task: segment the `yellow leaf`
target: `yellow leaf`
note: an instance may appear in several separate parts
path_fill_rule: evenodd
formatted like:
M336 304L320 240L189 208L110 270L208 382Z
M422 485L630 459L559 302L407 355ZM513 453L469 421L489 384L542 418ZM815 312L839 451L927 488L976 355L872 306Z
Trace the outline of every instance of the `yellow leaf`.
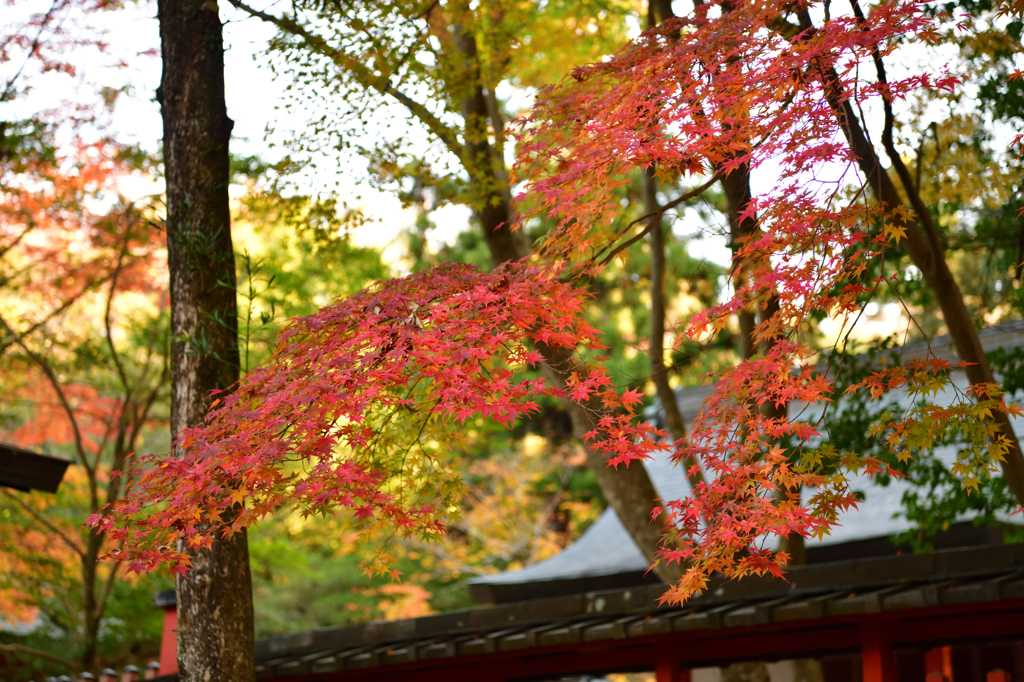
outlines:
M907 228L888 223L884 226L883 231L886 237L893 240L895 243L899 243L901 239L906 237L906 229Z

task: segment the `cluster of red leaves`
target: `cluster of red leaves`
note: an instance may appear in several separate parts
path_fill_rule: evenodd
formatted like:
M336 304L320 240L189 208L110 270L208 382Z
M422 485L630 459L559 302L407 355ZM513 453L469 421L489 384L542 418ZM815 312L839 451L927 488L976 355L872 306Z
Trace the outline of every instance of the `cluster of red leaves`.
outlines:
M698 189L743 166L776 177L775 189L746 206L746 217L757 219L759 230L741 242L734 264L732 299L696 315L686 333L697 341L726 328L735 312L777 302L780 311L754 331L763 353L713 376L715 390L694 423L688 443L676 443L680 460L699 462L708 478L689 499L668 504L667 541L659 560L686 562L685 578L665 595L666 601L681 601L702 589L713 571L735 578L752 572L781 575L787 556L768 548L771 536L826 534L841 511L857 503L848 487L848 477L882 470L877 460L812 447L821 438L816 428L797 418L767 418L759 407L769 402L778 407L828 403L833 382L813 364L814 352L796 338L811 312L823 312L846 325L883 281L864 279L869 262L903 235L871 202L842 129L842 106L860 110L870 99L898 100L921 88L953 88L956 78L918 75L880 85L861 81L860 71L876 53L884 56L909 35L930 41L934 36L923 6L916 2L887 2L873 7L866 17L834 16L817 29L801 30L791 22L809 5L757 0L700 3L691 17L666 21L605 62L576 70L571 80L541 93L534 115L522 125L518 178L530 182L520 207L544 212L557 221L542 248L547 257L572 263L578 273L591 274L635 238L636 224L613 229L621 210L614 191L645 168L668 178L692 176ZM980 423L986 409L1001 409L997 400L987 406L963 405L964 417ZM949 426L941 420L929 421L927 441ZM802 488L815 490L810 502L801 502ZM783 439L798 446L789 452L778 446ZM931 375L948 384L948 372Z
M804 420L765 416L764 406L803 405L828 402L833 383L812 365L794 366L795 359L809 359L809 349L782 339L767 352L717 375L715 389L693 422L689 443L682 445L679 451L703 466L707 482L696 485L690 498L667 503L668 540L659 558L690 565L683 579L662 597L669 602L681 601L705 586L707 577L715 572L738 576L748 573L779 573L786 557L775 551L773 539L795 533L817 537L827 534L839 512L856 506L857 499L846 483L849 476L881 472L885 467L874 458L811 448L797 462L779 442L811 443L822 436L817 426ZM816 490L809 504L801 501L802 489Z
M582 310L586 294L537 266L516 262L484 274L461 264L441 267L401 279L382 282L350 298L338 300L310 316L294 320L282 333L268 363L250 372L231 393L217 397L205 422L178 435L175 456L144 456L134 466L132 486L126 498L87 522L127 542L120 555L130 571L143 571L167 561L179 572L187 570L190 551L241 530L280 508L293 507L308 515L345 509L367 532L440 535L460 489L459 472L447 455L461 439L465 420L480 417L507 425L537 409L536 397L556 393L541 380L516 377L516 369L535 364L540 356L530 346L540 343L572 353L579 347L601 347ZM612 402L615 394L601 368L580 368L595 380L572 395L581 402L599 395ZM615 449L632 440L611 423L605 433Z
M776 300L780 311L755 331L769 350L716 376L716 388L678 454L700 464L709 479L687 500L670 503L665 524L669 542L659 560L687 562L687 574L664 598L677 602L702 589L709 574L781 573L787 556L764 547L770 536L825 534L841 511L855 504L847 479L881 470L878 460L813 446L819 430L805 421L765 416L762 407L829 402L833 383L813 365L811 349L796 341L796 331L813 310L846 320L881 282L863 280L868 263L902 235L858 190L855 160L843 140L836 102L860 106L871 98L897 99L920 87L950 87L955 79L916 76L878 86L860 82L857 69L876 52L885 56L904 35L929 36L929 22L916 2L882 3L862 19L836 16L815 32L787 30L788 2L702 3L691 18L667 21L606 62L577 70L572 81L545 92L524 131L519 177L530 180L530 199L558 221L541 252L557 269L516 262L487 274L454 265L383 283L290 324L268 364L248 374L234 391L218 398L204 423L179 435L174 457L143 457L136 465L130 495L88 522L123 540L129 570L146 570L163 561L187 571L189 553L289 505L309 514L346 510L371 532L440 534L459 489L458 475L444 454L463 437L459 426L477 416L507 425L536 409L536 397L559 393L540 380L517 379L515 370L538 362L537 344L564 352L571 361L565 396L602 413L586 440L614 466L647 457L663 434L635 420L636 391L619 395L602 366L575 359L576 349L601 347L583 313L584 292L563 277L567 263L573 275L592 274L634 236L611 231L620 210L613 193L641 167L713 181L741 166L772 171L777 189L746 207L760 229L739 248L733 299L698 315L688 333L698 339L725 328L734 312ZM933 413L923 434L891 424L894 432L924 442L948 426L950 411ZM965 423L1002 404L994 400L963 407ZM949 379L934 366L929 375L942 385ZM788 452L778 445L784 439L801 445ZM809 503L801 500L802 489L814 490Z
M546 254L598 268L600 254L625 236L608 231L621 211L614 190L628 182L637 168L653 167L668 177L683 174L708 177L747 165L754 171L764 165L778 178L778 190L769 201L748 207L750 211L774 210L760 219L765 222L783 221L791 239L765 228L764 239L779 239L797 251L802 242L820 245L823 228L843 236L843 247L857 240L844 229L864 215L847 216L844 209L827 210L842 193L846 178L809 182L809 174L826 163L852 166L853 159L823 92L836 86L858 102L878 94L856 81L857 69L876 47L885 55L898 37L923 31L928 22L915 3L888 3L875 8L864 21L838 17L813 33L793 41L771 28L785 17L785 3L733 3L729 10L716 3L704 3L687 19L673 19L644 33L636 42L608 61L576 70L573 82L542 92L533 115L525 123L516 177L531 181L523 204L535 204L559 222L544 246ZM931 82L925 75L888 84L894 99ZM838 83L824 82L832 68ZM806 281L795 273L787 279Z

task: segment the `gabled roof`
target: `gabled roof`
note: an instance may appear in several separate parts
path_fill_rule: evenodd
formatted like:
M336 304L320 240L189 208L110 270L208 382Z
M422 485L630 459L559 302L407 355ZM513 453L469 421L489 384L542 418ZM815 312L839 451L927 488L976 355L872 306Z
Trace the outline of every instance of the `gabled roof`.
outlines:
M491 603L528 599L568 589L604 589L615 586L657 581L648 571L649 564L635 544L613 510L609 507L594 524L571 545L555 556L519 570L469 580L470 593L478 602ZM808 541L809 562L817 549L876 539L885 540L879 545L895 550L887 538L914 528L907 519L895 517L902 508L902 495L912 487L904 481L895 480L885 487L870 479L864 478L852 482L853 489L866 495L858 509L843 512L831 534L820 541ZM645 463L654 485L663 500L675 500L685 498L691 492L684 474L670 459L666 451ZM980 330L979 335L986 350L1024 346L1024 321ZM706 386L677 391L680 409L689 421L698 412L712 388ZM931 351L938 357L955 360L955 352L947 336L930 342ZM915 341L901 352L904 360L925 355L929 344ZM951 465L956 456L956 447L949 446L935 449L936 456ZM983 528L967 541L972 544L995 540ZM1015 431L1024 436L1024 419L1013 419ZM660 409L656 406L646 414L655 423L660 417Z
M0 443L0 486L23 491L35 490L52 493L56 492L67 468L72 462L36 453L11 445Z

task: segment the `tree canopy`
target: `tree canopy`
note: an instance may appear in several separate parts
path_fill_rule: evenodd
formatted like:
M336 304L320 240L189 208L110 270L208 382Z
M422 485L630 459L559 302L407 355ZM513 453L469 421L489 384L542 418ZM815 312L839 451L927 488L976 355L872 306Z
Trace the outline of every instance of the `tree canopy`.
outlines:
M188 576L197 557L260 522L252 563L257 582L287 579L273 547L303 554L306 567L357 562L388 581L404 574L409 584L388 594L379 578L353 579L350 617L407 613L463 604L448 591L467 575L515 567L565 546L606 504L614 509L677 603L702 589L709 574L779 573L802 557L802 541L827 535L839 512L858 505L858 477L906 477L917 486L903 513L920 525L916 545L968 511L988 520L1024 505L1024 460L1013 425L1021 363L1014 353L985 353L976 329L1021 317L1020 7L971 2L915 3L653 2L294 2L290 8L230 0L220 11L274 28L267 64L291 92L285 110L309 119L275 162L235 158L229 179L206 182L222 198L217 219L187 223L205 210L197 191L173 180L165 204L119 197L123 177L181 173L94 130L101 119L48 121L46 112L0 123L3 361L12 402L5 404L3 430L13 441L72 450L87 475L56 506L10 492L3 532L38 532L39 545L0 560L24 568L23 585L80 554L75 532L89 545L82 580L163 569ZM301 187L297 171L363 159L370 182L399 196L408 210L401 257L390 263L355 238L375 226L325 186ZM166 219L180 264L220 254L222 273L194 291L195 325L168 328ZM0 44L0 66L26 54L45 71L74 71L43 39L60 13L116 8L113 3L56 3ZM167 357L213 366L222 378L194 395L192 419L177 422L170 446L158 435L170 416ZM640 462L659 449L671 450L694 493L686 500L659 500ZM959 359L898 356L908 341L950 334ZM713 388L699 415L681 414L674 391L706 383ZM449 206L468 208L465 228L443 245L436 239ZM38 606L51 597L10 580L4 596ZM951 468L929 454L947 443L959 449ZM16 67L2 101L27 94ZM217 144L219 171L228 172L226 146ZM496 508L525 528L501 527ZM67 145L60 126L84 132ZM208 268L184 269L188 277L212 277ZM234 267L222 243L235 239ZM94 650L103 612L92 619ZM100 39L66 38L88 48Z

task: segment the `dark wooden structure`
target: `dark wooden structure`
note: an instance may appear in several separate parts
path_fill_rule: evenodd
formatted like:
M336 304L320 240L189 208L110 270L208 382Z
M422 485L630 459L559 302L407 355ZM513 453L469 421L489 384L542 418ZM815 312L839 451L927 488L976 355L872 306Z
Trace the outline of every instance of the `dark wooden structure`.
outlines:
M665 587L656 585L561 596L400 621L380 622L268 638L257 641L258 679L278 682L443 682L514 682L644 670L655 671L658 682L689 681L689 670L750 660L779 660L814 657L822 661L826 682L942 682L1007 682L1024 678L1024 544L977 547L795 567L784 580L764 578L712 582L704 594L680 608L656 604Z
M40 454L14 446L0 443L0 486L14 489L25 492L34 490L51 493L56 492L70 462L60 459Z

